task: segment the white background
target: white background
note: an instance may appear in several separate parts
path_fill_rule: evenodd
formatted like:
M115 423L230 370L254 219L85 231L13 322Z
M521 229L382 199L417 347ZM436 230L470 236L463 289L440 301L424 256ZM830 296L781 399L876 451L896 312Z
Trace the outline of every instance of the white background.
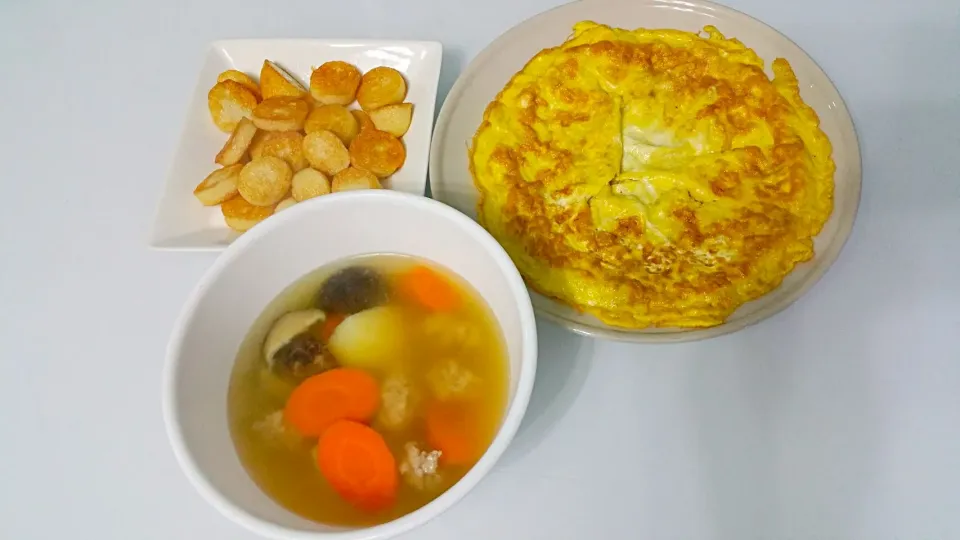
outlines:
M832 270L806 297L774 319L727 337L687 345L635 346L584 340L542 323L540 372L526 423L498 468L465 501L409 538L539 539L596 538L775 540L943 540L960 538L960 74L960 3L956 0L729 0L731 4L785 32L821 64L847 101L860 134L864 166L862 205L852 237ZM86 2L0 0L0 450L0 539L252 539L206 505L182 476L168 447L160 418L159 383L165 343L182 302L215 255L150 252L146 247L147 232L207 42L226 37L372 37L440 40L445 45L441 99L467 62L502 31L555 4L555 0L378 0Z

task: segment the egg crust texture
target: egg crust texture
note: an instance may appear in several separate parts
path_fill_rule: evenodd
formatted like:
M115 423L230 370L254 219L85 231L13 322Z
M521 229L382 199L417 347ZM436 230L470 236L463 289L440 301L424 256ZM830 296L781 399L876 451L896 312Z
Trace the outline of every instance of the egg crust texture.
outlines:
M707 327L721 324L737 307L776 288L797 264L814 257L814 239L832 212L834 166L831 146L814 111L801 100L797 79L786 59L772 62L773 79L764 74L763 59L736 39L727 39L714 27L706 26L702 35L674 30L624 30L582 21L563 45L541 51L518 72L488 106L469 150L471 172L480 194L478 219L504 246L531 288L618 327Z

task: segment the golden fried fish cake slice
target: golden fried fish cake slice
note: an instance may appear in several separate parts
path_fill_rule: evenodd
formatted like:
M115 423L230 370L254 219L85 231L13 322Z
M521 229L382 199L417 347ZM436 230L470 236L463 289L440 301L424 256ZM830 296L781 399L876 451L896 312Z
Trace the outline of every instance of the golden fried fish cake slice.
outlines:
M302 129L310 109L306 102L295 97L281 96L265 99L253 109L251 117L254 123L258 128L269 131L298 131Z
M215 162L224 166L231 165L238 163L243 159L255 136L258 130L249 118L242 118L216 157Z
M194 194L201 203L206 206L215 206L236 196L238 192L239 175L243 165L239 164L235 164L218 169L209 174L203 181L196 186Z
M309 164L303 153L303 136L298 131L285 131L283 132L269 132L271 135L265 139L258 149L258 157L269 156L277 157L282 159L290 166L291 170L295 173L307 167Z
M382 187L377 177L371 172L355 167L348 167L333 177L332 190L334 192L365 189L379 189Z
M299 202L315 197L327 194L331 192L331 187L329 179L321 172L312 168L305 168L294 175L292 181L291 194L294 199Z
M275 63L269 60L265 60L262 66L260 76L260 90L264 99L268 99L276 97L302 97L308 92L299 81L284 69Z
M341 140L332 131L318 131L306 134L303 143L303 152L312 167L328 175L336 174L350 165L350 154Z
M241 197L236 197L225 202L221 206L221 210L227 226L236 231L243 232L248 230L258 223L270 216L275 212L276 205L264 206L253 205Z
M409 103L398 103L371 110L369 114L370 119L376 128L391 134L398 138L403 136L408 130L412 120L413 108L413 104Z
M218 75L217 82L222 82L228 80L232 80L242 85L249 90L256 96L259 101L261 95L259 86L255 80L247 74L238 70L227 70Z
M354 66L348 63L340 61L331 61L323 64L312 72L310 80L310 93L315 100L322 104L348 105L354 101L362 77L360 71Z
M395 172L403 165L406 156L404 147L401 141L389 133L375 129L367 129L360 132L354 139L349 148L350 161L354 166L368 171L380 178L388 177Z
M241 196L250 203L257 206L273 206L285 197L291 186L292 170L286 162L276 156L263 156L244 165L239 175L238 190Z
M304 130L308 133L324 130L332 132L338 136L345 145L349 145L352 140L360 132L360 126L357 118L341 105L320 105L311 111L304 125Z
M225 80L214 85L208 93L208 108L214 123L220 130L229 133L233 131L242 118L250 117L257 106L257 98L251 91L241 84L232 80Z
M395 69L381 66L373 69L363 75L357 94L357 100L361 107L366 111L377 109L384 106L402 102L406 96L407 86L402 74Z

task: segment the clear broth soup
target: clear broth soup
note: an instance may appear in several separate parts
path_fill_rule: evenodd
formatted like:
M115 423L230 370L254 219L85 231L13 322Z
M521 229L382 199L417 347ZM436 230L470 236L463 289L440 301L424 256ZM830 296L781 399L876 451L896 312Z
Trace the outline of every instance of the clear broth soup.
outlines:
M228 413L231 432L241 464L262 490L282 506L303 517L328 525L367 526L388 522L426 505L461 479L484 453L500 425L507 401L508 363L500 328L487 304L469 284L448 270L426 261L402 255L374 255L348 259L317 269L291 285L266 307L241 344L229 384Z

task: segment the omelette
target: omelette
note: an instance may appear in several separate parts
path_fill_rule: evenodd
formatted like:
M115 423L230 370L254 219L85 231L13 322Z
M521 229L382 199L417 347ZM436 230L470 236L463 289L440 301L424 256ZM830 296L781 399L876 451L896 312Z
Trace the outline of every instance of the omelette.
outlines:
M772 79L765 74L763 59L736 39L728 39L710 25L701 34L672 30L625 30L582 21L565 43L539 52L514 76L488 106L469 150L470 168L479 193L478 220L504 246L530 287L614 326L629 328L664 327L707 327L720 324L742 304L774 290L797 264L814 257L814 239L832 212L834 166L830 141L820 129L817 114L801 100L796 76L784 58L772 61Z

